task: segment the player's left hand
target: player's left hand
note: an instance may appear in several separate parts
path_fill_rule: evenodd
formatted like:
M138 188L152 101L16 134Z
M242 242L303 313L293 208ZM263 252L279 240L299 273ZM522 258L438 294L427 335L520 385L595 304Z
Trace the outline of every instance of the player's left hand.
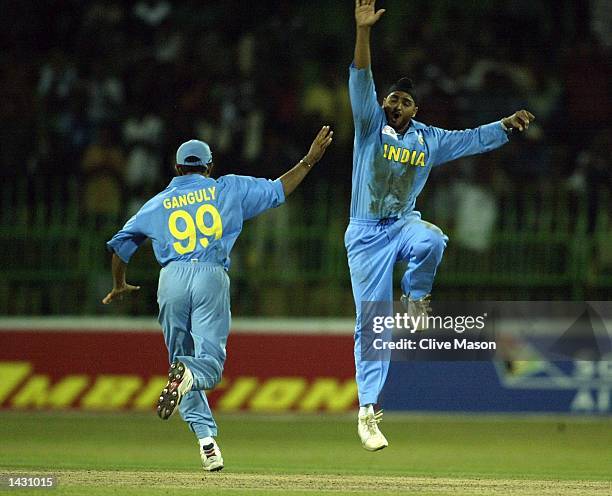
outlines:
M535 120L535 116L526 110L519 110L512 115L501 120L507 128L517 129L522 132L528 128L530 123Z
M112 302L116 298L123 299L124 294L125 294L140 290L140 286L134 286L126 283L126 284L122 286L117 288L113 288L111 292L107 294L105 298L101 302L106 305Z

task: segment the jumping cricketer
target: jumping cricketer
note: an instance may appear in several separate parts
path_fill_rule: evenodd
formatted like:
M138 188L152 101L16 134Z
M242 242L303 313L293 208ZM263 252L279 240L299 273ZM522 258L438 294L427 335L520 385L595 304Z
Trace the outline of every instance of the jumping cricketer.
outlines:
M207 472L223 469L223 458L215 439L217 427L207 401L205 390L213 388L220 381L226 356L226 345L231 319L228 270L230 266L230 252L242 229L243 222L283 203L320 159L331 142L333 132L325 125L316 136L307 155L291 169L274 181L246 176L228 175L215 179L210 177L213 166L212 154L208 144L194 139L184 143L176 150L176 176L164 190L148 201L106 245L112 253L113 290L102 300L104 304L140 288L126 283L126 269L131 257L146 238L151 239L155 256L161 267L158 289L159 319L168 351L170 365L168 382L160 394L157 411L161 419L168 419L177 409L198 438L203 467Z
M435 275L448 239L438 227L421 219L420 213L414 210L416 199L423 188L432 168L458 158L493 150L508 142L508 137L515 128L523 132L535 117L524 109L499 121L462 131L449 131L421 123L413 119L418 112L417 99L410 79L402 78L387 91L381 106L378 102L371 69L370 30L386 11L375 9L375 0L355 0L356 39L353 63L350 67L349 89L355 129L350 220L345 236L345 242L356 310L355 342L354 351L359 400L358 433L364 448L371 452L387 447L388 443L378 427L383 412L374 413L374 407L387 377L389 359L369 361L363 359L361 345L363 319L361 304L367 301L389 302L393 300L393 268L396 262L407 262L407 269L401 281L404 302L411 312L419 314L428 312L430 295Z

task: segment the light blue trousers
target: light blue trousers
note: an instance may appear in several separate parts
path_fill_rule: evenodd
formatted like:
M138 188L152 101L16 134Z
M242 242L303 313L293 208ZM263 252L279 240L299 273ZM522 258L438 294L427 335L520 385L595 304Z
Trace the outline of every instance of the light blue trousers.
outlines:
M169 355L169 361L180 360L190 369L194 378L193 390L185 395L179 407L180 414L198 438L217 435L217 426L212 415L204 390L213 388L220 381L226 356L226 344L231 321L229 284L229 278L224 268L217 264L192 262L172 262L160 270L158 292L159 318Z
M377 403L388 373L390 356L386 354L382 360L362 360L362 346L361 337L363 317L361 303L365 301L389 302L389 309L393 300L393 267L398 262L407 262L407 269L401 281L402 292L414 299L422 298L431 292L436 270L441 261L448 239L438 227L422 220L419 212L414 212L395 221L386 221L351 219L345 235L345 242L356 309L355 343L354 351L359 401L361 406Z

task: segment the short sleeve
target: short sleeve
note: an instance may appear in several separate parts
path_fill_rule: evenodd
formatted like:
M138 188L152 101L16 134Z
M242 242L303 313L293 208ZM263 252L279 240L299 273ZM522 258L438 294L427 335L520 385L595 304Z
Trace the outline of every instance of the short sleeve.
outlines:
M147 238L142 229L143 221L142 216L139 212L127 221L123 228L112 237L106 244L107 250L115 253L123 262L128 263L130 259L139 247Z
M285 202L285 198L283 186L280 179L272 180L247 176L228 175L224 177L235 183L235 187L239 188L239 193L243 214L245 220L256 216L271 208L275 208Z

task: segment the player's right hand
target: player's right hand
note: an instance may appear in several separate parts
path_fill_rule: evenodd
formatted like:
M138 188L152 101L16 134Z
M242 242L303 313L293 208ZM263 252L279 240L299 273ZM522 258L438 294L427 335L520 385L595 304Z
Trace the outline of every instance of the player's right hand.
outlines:
M517 129L522 132L528 128L530 123L535 120L535 116L530 112L526 110L519 110L512 115L503 119L502 121L507 128Z
M116 298L122 299L124 294L125 294L140 290L140 286L134 286L126 283L123 287L113 288L111 292L107 294L105 298L102 301L103 304L108 305Z
M386 9L375 10L375 6L376 0L356 0L355 5L355 18L357 27L371 27L377 22L384 13Z
M330 128L330 126L323 126L315 138L305 159L310 165L314 165L316 163L321 159L324 154L327 147L331 144L333 136L333 132Z

